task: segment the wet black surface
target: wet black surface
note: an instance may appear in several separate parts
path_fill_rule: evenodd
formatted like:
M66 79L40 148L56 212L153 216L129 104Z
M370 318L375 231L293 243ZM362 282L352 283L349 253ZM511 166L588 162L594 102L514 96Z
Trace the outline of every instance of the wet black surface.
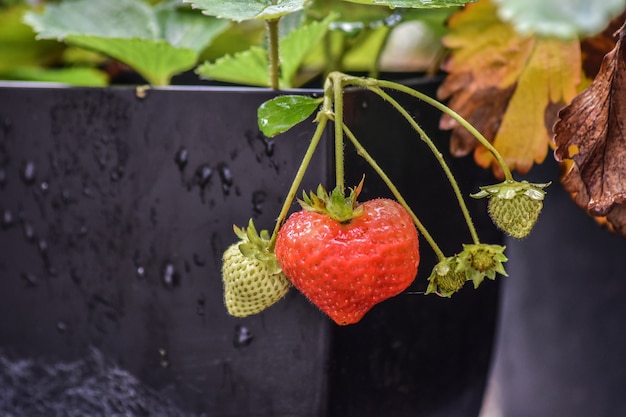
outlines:
M5 364L23 360L35 369L65 363L92 363L94 348L111 369L120 369L152 399L154 392L166 396L165 403L189 415L230 416L470 416L478 413L490 358L498 295L498 283L488 282L477 292L467 288L452 300L421 296L435 258L422 240L422 261L417 281L409 291L374 308L359 325L337 328L295 291L263 314L245 319L229 318L223 305L220 266L222 253L234 240L232 225L244 226L252 216L258 228L271 228L314 127L310 122L270 141L257 131L256 107L275 93L263 91L256 95L187 90L149 90L142 100L129 88L91 89L0 88L0 318L0 343ZM385 104L351 92L345 99L359 114L347 109L346 118L373 155L385 155L387 146L394 146L394 156L378 158L447 253L458 252L469 237L451 193L428 151L415 138L407 139L408 125L393 119ZM324 141L305 183L307 190L333 176L327 157L329 141ZM486 217L483 202L470 202L474 211L483 213L475 219L485 241L498 242L500 237ZM466 194L477 190L474 164L468 159L453 161L454 168L473 172L459 177ZM347 148L348 185L356 185L365 168L354 152ZM413 115L431 132L436 126L438 115L412 107ZM386 188L368 172L364 197L386 195ZM436 138L444 149L447 138Z

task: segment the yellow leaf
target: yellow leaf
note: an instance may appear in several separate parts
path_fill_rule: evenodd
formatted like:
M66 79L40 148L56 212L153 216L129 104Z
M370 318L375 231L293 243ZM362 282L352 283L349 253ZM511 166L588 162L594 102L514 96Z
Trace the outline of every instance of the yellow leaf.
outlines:
M580 46L577 39L566 40L517 34L513 27L498 18L496 6L486 0L468 5L449 20L450 34L444 38L444 44L453 51L445 66L448 76L438 92L439 98L449 100L449 106L471 123L491 141L510 167L522 173L528 172L534 163L541 163L546 157L551 141L553 123L556 119L558 110L570 102L577 93L577 87L581 81L581 63ZM492 155L452 119L444 115L439 125L445 129L452 129L451 150L455 155L464 155L475 149L474 157L477 163L484 167L492 166L497 176L502 174Z

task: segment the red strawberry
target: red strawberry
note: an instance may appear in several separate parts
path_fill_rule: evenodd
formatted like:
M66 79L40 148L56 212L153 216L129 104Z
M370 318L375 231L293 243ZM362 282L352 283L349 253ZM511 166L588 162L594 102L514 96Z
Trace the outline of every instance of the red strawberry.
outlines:
M412 283L416 275L419 262L418 235L410 215L399 203L388 199L375 199L356 205L356 197L360 189L360 185L346 198L338 188L330 196L320 186L317 195L305 196L304 210L292 214L279 231L275 248L276 257L283 271L295 287L339 325L356 323L376 304L400 293Z

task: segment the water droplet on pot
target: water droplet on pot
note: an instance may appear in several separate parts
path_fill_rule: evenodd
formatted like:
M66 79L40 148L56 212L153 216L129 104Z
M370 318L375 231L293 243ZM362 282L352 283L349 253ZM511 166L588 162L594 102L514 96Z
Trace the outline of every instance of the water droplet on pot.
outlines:
M47 269L48 275L48 276L52 278L56 278L58 276L58 272L55 267L50 267Z
M171 288L177 287L180 283L180 277L172 263L166 262L163 268L162 275L162 282L166 287Z
M204 316L205 314L206 301L206 297L205 294L201 294L201 295L197 300L196 307L196 311L199 316Z
M233 184L233 178L232 173L229 167L225 164L220 164L218 168L219 173L222 184L222 189L225 194L229 194L231 188Z
M124 173L124 168L120 166L111 171L110 175L110 179L112 182L116 182L120 180L123 177Z
M138 277L143 278L145 275L145 268L142 266L138 266L136 272Z
M163 348L160 348L159 351L160 359L160 363L161 367L166 368L170 367L170 363L167 350Z
M23 225L23 230L24 236L27 241L31 242L34 240L35 236L35 232L33 226L28 222L24 222Z
M185 168L188 162L188 159L189 155L188 151L185 147L181 147L176 153L174 159L175 162L181 172Z
M21 277L27 287L33 288L38 286L39 280L37 276L31 273L23 273L22 272Z
M40 183L40 187L41 191L45 193L46 192L49 190L49 183L47 181L43 181Z
M63 189L61 195L63 202L66 205L68 205L73 202L71 192L67 189Z
M263 206L263 204L266 200L267 196L266 192L262 191L255 191L252 195L252 201L253 209L254 213L258 214L262 214Z
M235 330L233 343L235 348L245 347L249 346L253 342L254 337L249 329L245 326L240 325L236 325Z
M208 184L212 175L213 171L208 164L202 164L196 169L195 174L195 183L199 185L201 188L205 188Z
M56 327L58 332L62 334L63 334L67 331L68 327L67 323L64 323L66 322L60 320L60 321L57 322Z
M45 261L47 262L48 258L48 244L46 240L41 238L38 242L38 247L40 254L44 260Z
M82 193L85 197L92 198L94 197L94 191L89 187L85 186L83 189Z
M196 253L194 253L192 257L194 264L201 267L205 265L206 261L200 257L200 255Z
M14 219L13 215L11 211L7 209L6 208L3 212L2 219L2 229L7 229L14 225Z
M28 185L32 185L36 179L36 167L34 161L26 161L22 166L20 172L20 176L24 183Z

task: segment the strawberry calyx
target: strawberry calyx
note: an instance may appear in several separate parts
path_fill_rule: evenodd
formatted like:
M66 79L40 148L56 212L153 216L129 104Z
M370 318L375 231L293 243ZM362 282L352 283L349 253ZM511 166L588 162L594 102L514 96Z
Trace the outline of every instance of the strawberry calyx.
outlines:
M496 274L500 274L504 276L508 276L503 265L508 259L504 254L505 246L490 244L464 244L462 252L457 255L458 261L457 270L464 272L468 280L472 280L475 289L481 284L485 277L491 280L495 280Z
M262 230L258 233L252 219L249 219L248 227L240 228L233 224L233 231L240 240L238 247L243 256L263 262L268 268L270 274L275 275L281 272L280 266L276 259L274 252L270 248L270 233L266 230Z
M496 196L497 198L510 200L519 195L525 195L530 198L537 201L542 201L544 198L546 193L543 189L549 186L552 182L544 183L532 183L525 181L506 180L501 183L480 187L480 192L472 194L470 196L477 199L488 197L488 198Z
M360 183L354 188L349 188L349 192L347 196L343 189L339 187L334 188L330 193L320 184L317 189L316 193L311 192L308 196L304 191L303 199L298 201L303 209L305 210L324 214L341 223L347 223L354 218L363 214L364 210L362 206L358 204L357 198L361 191L363 186L363 178Z
M428 279L429 283L425 294L429 294L433 293L443 297L450 297L461 289L467 281L473 281L474 288L478 288L485 278L495 280L497 274L508 276L502 264L508 260L504 253L505 247L497 245L480 243L482 244L467 244L463 245L463 251L458 254L441 260L433 269L432 273Z

